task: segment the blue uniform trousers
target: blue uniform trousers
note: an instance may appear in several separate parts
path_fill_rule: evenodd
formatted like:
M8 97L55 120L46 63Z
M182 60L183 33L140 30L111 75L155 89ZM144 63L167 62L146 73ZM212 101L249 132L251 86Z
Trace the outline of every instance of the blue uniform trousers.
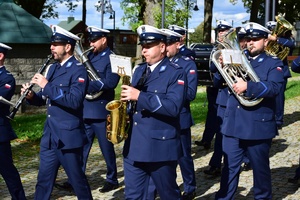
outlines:
M258 140L243 140L236 138L223 135L224 166L222 172L221 185L220 189L216 194L215 199L222 200L234 200L234 195L237 189L238 185L240 170L243 159L246 151L253 170L254 183L253 185L254 199L262 199L267 200L272 198L271 172L269 164L269 152L271 144L272 139Z
M184 190L184 192L189 193L193 193L196 189L196 181L194 167L193 159L191 155L191 129L190 128L181 130L181 134L180 135L183 152L183 156L178 160L178 164L179 164L183 180ZM154 200L156 196L157 193L156 188L152 179L150 177L149 187L148 189L147 200ZM221 152L222 154L222 150L221 148Z
M147 199L147 197L149 186L150 177L152 179L157 191L159 194L161 200L181 200L181 195L180 190L176 182L177 173L176 173L177 161L155 162L135 162L128 159L124 157L124 174L126 178L124 181L126 186L125 189L125 200L135 200L137 199L142 200Z
M57 174L58 169L60 165L62 165L68 177L68 179L73 188L76 195L78 199L83 200L88 200L92 199L91 191L86 177L82 169L82 148L70 149L63 150L53 147L49 149L41 145L40 150L40 163L37 181L35 195L34 200L49 200Z
M102 153L107 167L106 181L111 183L114 184L118 184L117 175L116 157L114 147L114 145L106 139L106 120L102 119L86 119L84 120L86 132L88 138L88 142L84 147L83 154L84 170L85 172L86 165L88 158L89 153L92 146L95 135L96 135Z
M187 129L182 129L180 135L182 148L183 150L183 155L178 161L179 167L180 165L181 173L183 178L184 186L184 191L187 193L191 193L195 191L196 190L196 186L195 173L193 159L191 155L191 129L189 128Z
M0 145L0 173L5 181L8 189L10 193L12 200L24 200L26 199L23 187L21 181L19 173L13 163L11 147L10 142L1 142Z
M207 98L208 102L208 108L206 120L205 125L205 130L204 130L202 138L202 142L206 142L210 143L212 141L217 130L215 129L217 128L215 122L216 124L217 116L217 110L218 104L217 106L216 101L218 93L219 88L207 86L206 91Z
M283 125L284 109L285 97L285 93L287 82L288 81L287 78L284 78L284 82L281 88L280 92L276 97L275 102L276 100L276 110L275 117L277 126L281 126Z
M210 166L213 167L221 168L223 152L222 147L222 138L223 136L221 132L220 133L220 128L223 122L223 118L225 111L226 107L224 106L219 105L218 107L217 114L217 122L216 126L220 127L217 129L219 129L216 134L214 146L214 151L209 163Z

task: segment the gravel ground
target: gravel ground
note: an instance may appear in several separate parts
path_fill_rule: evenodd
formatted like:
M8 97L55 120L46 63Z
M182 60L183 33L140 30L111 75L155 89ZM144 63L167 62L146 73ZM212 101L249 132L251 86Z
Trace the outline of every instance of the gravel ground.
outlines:
M299 132L300 122L300 106L299 108L300 96L286 101L285 109L285 122L284 126L280 132L279 136L274 139L271 150L270 159L272 173L273 193L274 199L286 199L293 200L300 199L300 194L299 185L295 185L287 182L288 178L293 177L296 168L299 162L299 142L300 136ZM118 189L104 194L98 191L103 184L105 180L106 167L97 142L94 142L89 158L86 172L92 191L94 199L104 200L113 199L124 199L124 177L123 172L122 157L121 153L123 144L119 144L115 146L118 166L118 175L120 186ZM212 154L212 148L209 150L205 150L201 147L193 145L192 152L194 160L197 184L196 199L213 199L215 193L219 187L219 177L215 178L208 178L203 172L207 167L210 158ZM25 157L18 162L16 164L20 173L21 177L28 200L32 200L34 195L38 165L38 150L36 155L29 157ZM236 199L253 199L253 195L251 190L252 186L252 170L248 171L242 171L240 178L239 186L236 195ZM62 191L54 188L51 199L68 200L77 199L72 192ZM196 140L201 140L204 124L198 124L192 127L192 144ZM0 178L0 199L8 200L10 197L3 179ZM67 179L64 171L60 169L58 175L58 181L62 183ZM182 189L182 178L178 167L178 183ZM23 145L14 141L13 146ZM24 148L24 154L26 153Z

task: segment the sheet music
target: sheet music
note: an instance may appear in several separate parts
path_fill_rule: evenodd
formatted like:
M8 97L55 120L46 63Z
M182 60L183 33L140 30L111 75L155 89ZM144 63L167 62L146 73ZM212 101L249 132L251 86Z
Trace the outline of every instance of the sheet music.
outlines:
M111 64L112 72L115 73L119 74L120 76L125 75L132 77L132 66L131 57L121 56L120 55L110 54L110 60Z
M224 65L225 64L242 64L242 56L241 58L242 52L240 50L224 49L222 50L221 51Z

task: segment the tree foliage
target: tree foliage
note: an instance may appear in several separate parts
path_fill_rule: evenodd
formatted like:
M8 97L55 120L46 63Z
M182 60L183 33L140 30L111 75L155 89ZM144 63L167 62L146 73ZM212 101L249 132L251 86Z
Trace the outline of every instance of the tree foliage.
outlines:
M276 0L278 1L273 0L275 1L275 15L283 15L287 21L289 21L292 25L295 22L300 20L300 5L299 1L291 0ZM244 7L246 8L248 13L250 13L250 21L259 23L263 23L265 18L265 6L268 6L270 9L270 15L272 14L271 9L272 11L272 1L270 1L270 5L265 5L265 0L242 0L243 4L244 2ZM230 2L234 4L238 2L238 0L229 0ZM271 19L271 16L268 16L269 19Z
M54 10L57 9L57 4L64 4L70 12L74 12L75 8L77 8L77 2L79 2L79 0L31 0L14 0L15 3L20 6L29 13L39 19L43 19L58 18L58 12Z
M122 0L121 3L121 7L124 11L124 15L122 19L124 26L127 22L130 29L136 30L139 25L146 24L151 25L156 27L161 28L162 22L162 0L155 1L139 0ZM179 26L185 27L187 17L191 17L192 4L189 5L187 4L188 0L165 0L165 4L164 6L165 10L164 17L164 28L171 24L175 24Z

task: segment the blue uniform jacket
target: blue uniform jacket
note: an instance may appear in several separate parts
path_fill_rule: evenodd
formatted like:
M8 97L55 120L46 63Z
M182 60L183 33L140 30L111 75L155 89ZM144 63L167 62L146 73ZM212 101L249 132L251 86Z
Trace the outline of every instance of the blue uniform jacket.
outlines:
M10 106L6 104L0 102L0 142L7 142L16 138L18 138L17 137L11 126L9 119L5 116L8 116L10 112ZM0 68L0 96L1 96L7 100L10 101L14 93L15 89L15 80L11 73L4 68L4 66Z
M146 69L147 65L146 63L139 65L134 72L132 79L132 87L140 87L141 90L131 122L131 130L128 138L125 142L123 152L123 156L133 161L148 162L174 161L179 159L182 154L180 139L180 132L179 115L185 100L186 84L186 75L183 69L177 65L171 63L166 56L157 66L146 80L142 86L139 86L138 84Z
M180 47L179 52L181 55L191 58L193 60L194 60L196 56L195 52L188 48L184 45Z
M287 38L279 37L277 41L277 43L282 45L284 47L288 47L290 49L289 54L290 55L292 55L293 50L295 46L295 41L291 38ZM286 57L283 61L284 67L283 65L284 78L288 78L292 76L291 75L288 64L287 58Z
M261 80L257 83L250 81L247 82L247 89L244 96L251 98L265 98L258 105L251 107L246 107L240 104L234 94L231 94L228 100L221 132L226 135L242 139L252 140L267 139L273 138L277 134L277 129L275 119L275 96L279 93L283 83L284 82L282 68L283 64L282 61L275 57L268 56L264 53L261 53L256 59L251 62L252 67Z
M179 54L174 57L171 62L172 62L179 65L179 66L183 68L187 76L187 84L186 82L187 87L186 100L180 114L180 123L181 129L186 129L191 127L194 123L191 112L190 106L190 102L194 100L196 98L197 90L197 68L195 62L188 57L183 56Z
M100 81L89 81L88 89L87 93L95 93L101 91L103 92L98 98L91 100L84 99L84 119L106 119L108 112L105 108L106 104L114 99L115 93L114 89L118 84L120 77L117 73L112 73L109 55L113 53L111 51L108 47L98 54L90 53L88 57L98 74L101 79Z
M297 57L297 58L293 60L291 67L291 70L296 73L300 73L300 56Z
M85 92L87 88L88 80L87 72L82 64L80 64L73 55L63 66L58 67L58 62L51 65L46 77L49 81L44 88L34 95L33 100L28 101L30 104L39 106L47 104L47 118L44 127L43 136L41 140L41 146L49 147L50 143L54 142L58 148L67 149L77 148L82 146L85 144L86 140L83 123L83 101L85 97Z

